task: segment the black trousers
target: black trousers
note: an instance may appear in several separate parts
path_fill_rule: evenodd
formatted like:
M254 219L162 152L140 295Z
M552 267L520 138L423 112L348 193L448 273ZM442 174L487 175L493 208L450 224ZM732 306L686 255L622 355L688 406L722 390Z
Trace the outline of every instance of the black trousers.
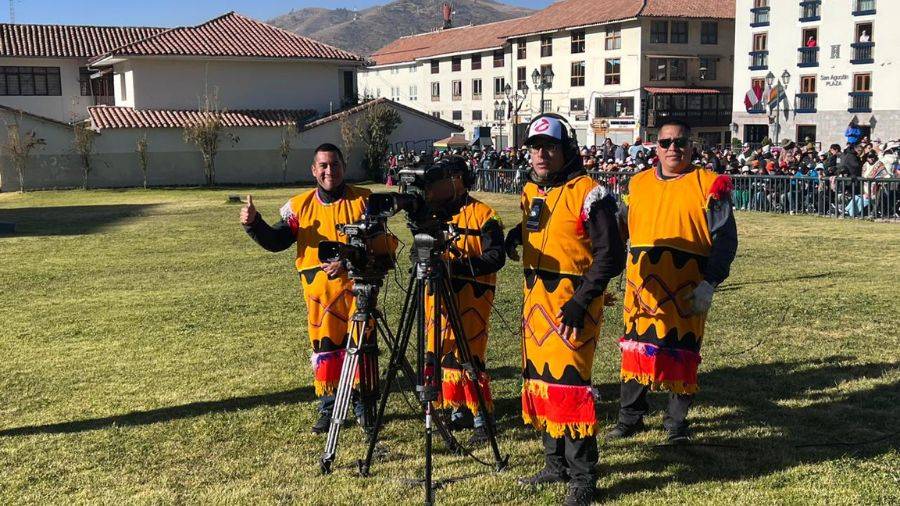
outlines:
M635 380L631 380L621 383L620 394L620 403L619 422L628 425L638 424L649 411L649 405L646 397L649 387L643 385ZM664 423L665 429L669 431L678 431L686 428L688 424L686 418L690 407L694 399L694 394L680 394L670 393Z
M597 441L595 436L576 439L567 436L555 439L545 432L542 432L546 463L548 468L561 474L569 474L570 484L578 486L594 486L597 480L597 464L599 456Z

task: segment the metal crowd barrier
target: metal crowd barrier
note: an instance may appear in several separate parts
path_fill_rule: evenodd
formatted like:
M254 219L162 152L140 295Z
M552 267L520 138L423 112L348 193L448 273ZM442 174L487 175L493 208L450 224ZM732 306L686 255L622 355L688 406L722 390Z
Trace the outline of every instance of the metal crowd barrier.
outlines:
M873 179L837 177L730 175L734 183L733 202L736 210L774 213L779 214L802 214L841 218L900 220L900 179L894 178ZM521 193L525 180L524 170L500 169L477 169L476 190L489 192L514 194ZM590 171L591 177L604 184L618 197L627 193L628 182L634 172L610 172Z

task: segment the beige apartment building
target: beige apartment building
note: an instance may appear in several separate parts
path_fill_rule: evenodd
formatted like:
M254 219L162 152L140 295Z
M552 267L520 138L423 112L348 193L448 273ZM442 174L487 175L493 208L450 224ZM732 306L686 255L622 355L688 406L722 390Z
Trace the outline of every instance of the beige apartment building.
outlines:
M711 145L729 142L731 135L732 83L734 72L734 0L617 0L602 2L590 0L563 0L527 17L483 25L452 28L399 39L372 54L370 65L358 73L359 90L362 95L386 97L463 126L468 139L475 140L484 127L491 127L492 142L500 148L521 141L526 123L542 111L559 113L570 120L582 145L600 144L607 136L617 143L641 138L653 141L661 119L675 116L694 125L697 138ZM552 72L553 77L542 92L535 84L535 76Z
M850 123L855 122L864 134L886 140L900 136L900 60L898 54L900 31L893 31L893 23L900 21L900 3L896 0L806 0L802 1L766 0L737 0L736 27L737 27L734 108L735 135L747 143L759 143L767 137L775 141L787 139L803 142L808 138L825 146L845 142L844 133ZM748 111L744 102L745 95L752 87L765 88L768 80L773 87L782 86L785 90L784 98L778 101L775 108L759 103Z

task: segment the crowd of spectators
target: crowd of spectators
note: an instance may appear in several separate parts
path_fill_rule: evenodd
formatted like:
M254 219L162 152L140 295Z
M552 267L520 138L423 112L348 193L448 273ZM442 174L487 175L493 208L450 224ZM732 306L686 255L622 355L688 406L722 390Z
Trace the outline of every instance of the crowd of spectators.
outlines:
M810 140L801 144L785 140L779 145L737 145L730 147L693 148L693 162L716 172L735 176L734 202L736 209L770 211L790 213L802 212L854 217L861 216L884 218L899 218L900 183L892 181L880 183L879 179L900 178L900 141L882 142L879 138L853 137L848 136L846 148L834 143L825 150ZM465 157L477 175L477 190L514 192L519 191L524 183L530 155L526 149L480 150L464 147L432 152L401 152L390 157L388 179L395 179L398 167L426 156L436 159L452 154ZM617 145L608 137L603 144L581 148L582 163L587 170L611 186L614 191L625 191L628 174L656 166L655 144L638 138L634 143L623 142Z

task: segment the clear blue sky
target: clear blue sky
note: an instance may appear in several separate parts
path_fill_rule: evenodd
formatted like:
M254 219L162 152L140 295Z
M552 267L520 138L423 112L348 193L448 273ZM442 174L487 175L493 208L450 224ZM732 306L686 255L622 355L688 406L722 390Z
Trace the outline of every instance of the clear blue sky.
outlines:
M233 10L257 19L266 20L291 10L314 6L333 8L339 7L360 9L390 2L388 0L220 0L13 0L15 4L16 23L59 24L121 25L136 26L160 26L164 27L194 25L229 11ZM509 4L534 8L541 8L550 4L553 0L504 0ZM0 21L9 22L8 0L2 0L0 7ZM459 3L478 1L474 0L455 0ZM435 13L436 18L441 14Z

